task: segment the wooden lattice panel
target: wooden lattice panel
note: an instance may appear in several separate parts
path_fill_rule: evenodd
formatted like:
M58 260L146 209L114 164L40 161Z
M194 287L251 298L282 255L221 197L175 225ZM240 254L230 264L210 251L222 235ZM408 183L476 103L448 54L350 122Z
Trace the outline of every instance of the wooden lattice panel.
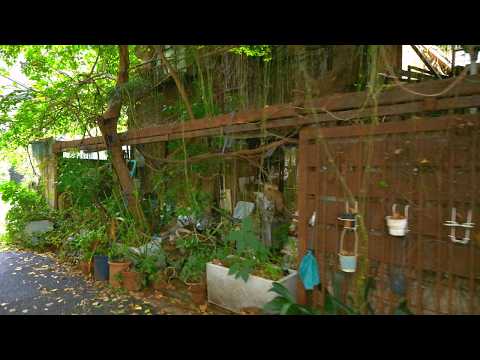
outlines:
M313 298L321 305L325 288L331 285L333 275L338 268L339 238L342 224L336 219L345 209L345 200L350 192L358 201L368 234L368 248L360 250L360 256L368 256L371 264L376 270L377 286L374 300L377 311L389 313L398 299L390 291L388 272L392 265L402 266L408 279L407 300L412 310L418 313L480 313L478 282L480 278L480 167L479 116L453 116L440 120L433 118L415 120L410 127L403 122L382 124L375 126L357 126L333 128L304 128L300 135L299 227L300 243L299 250L302 255L308 245L307 240L311 241L320 267L322 285ZM471 241L465 245L453 243L448 237L450 229L442 224L449 219L452 206L457 208L459 222L465 222L467 210L473 209L473 222L477 224L471 234ZM384 217L391 214L392 203L409 206L409 234L404 238L389 236ZM313 211L317 211L317 223L313 229L306 224ZM346 238L345 248L353 250L353 236ZM344 284L351 284L353 275L344 275ZM464 230L456 230L462 237Z

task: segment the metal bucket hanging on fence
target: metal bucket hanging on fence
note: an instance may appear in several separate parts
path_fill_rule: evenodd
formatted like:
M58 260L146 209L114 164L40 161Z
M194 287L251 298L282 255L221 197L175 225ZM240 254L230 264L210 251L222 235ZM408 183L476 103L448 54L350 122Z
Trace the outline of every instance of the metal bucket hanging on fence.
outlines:
M345 272L356 272L358 249L357 217L358 211L358 203L356 200L354 203L354 207L355 208L351 209L347 200L345 206L346 212L337 218L344 223L340 238L340 249L339 253L340 269ZM345 235L347 231L353 232L355 244L354 245L354 253L349 253L344 250L344 241Z
M357 231L345 227L342 231L340 239L340 248L339 255L340 265L340 269L345 272L354 272L356 271L358 252L358 235ZM344 241L345 235L347 231L353 231L355 244L354 245L354 253L349 253L344 250Z

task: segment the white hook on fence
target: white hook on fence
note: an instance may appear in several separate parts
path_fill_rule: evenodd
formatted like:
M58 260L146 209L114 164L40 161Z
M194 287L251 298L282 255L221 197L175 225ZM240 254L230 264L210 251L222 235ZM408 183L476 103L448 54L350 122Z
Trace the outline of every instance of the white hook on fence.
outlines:
M467 222L463 223L458 223L456 220L456 209L455 207L451 209L451 220L444 221L444 225L451 228L449 237L454 243L467 244L470 240L470 235L471 229L476 225L472 222L473 216L473 211L470 209L467 214ZM456 238L456 228L461 227L465 228L464 238Z

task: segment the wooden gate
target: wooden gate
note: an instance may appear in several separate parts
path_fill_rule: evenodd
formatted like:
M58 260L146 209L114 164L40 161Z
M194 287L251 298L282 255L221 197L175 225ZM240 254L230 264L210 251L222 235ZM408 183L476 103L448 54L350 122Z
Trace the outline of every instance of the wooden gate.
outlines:
M480 117L476 115L447 115L433 118L422 118L378 124L325 128L312 126L302 129L300 134L299 189L299 252L302 257L307 247L312 246L320 267L321 285L314 290L313 299L315 305L322 306L326 291L335 292L346 302L354 285L355 274L339 271L339 238L344 223L336 218L345 211L345 201L355 199L359 205L359 214L363 219L367 236L359 250L359 259L368 258L368 273L375 281L375 288L370 298L376 313L385 314L392 313L401 299L405 297L410 310L417 314L471 314L480 312L480 300L478 283L480 279L480 176L479 133ZM384 216L391 215L393 203L400 209L409 204L409 231L405 237L389 236ZM456 208L458 223L466 223L468 210L472 210L474 227L466 244L454 242L449 237L451 229L443 224L450 219L452 208ZM404 276L406 287L404 294L392 291L392 282L396 276ZM345 247L352 251L354 238L349 231L345 238ZM300 302L304 303L306 298L303 286L299 282ZM464 239L465 228L457 227L456 238ZM315 226L309 226L307 222L316 211Z

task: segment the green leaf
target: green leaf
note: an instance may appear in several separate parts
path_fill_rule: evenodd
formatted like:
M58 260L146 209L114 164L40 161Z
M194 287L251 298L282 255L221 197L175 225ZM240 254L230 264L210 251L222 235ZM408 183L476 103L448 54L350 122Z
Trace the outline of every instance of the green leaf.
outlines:
M294 302L294 299L286 287L281 284L277 282L273 282L272 287L269 291L269 292L273 292L287 299L292 302Z
M280 314L281 315L286 315L288 311L292 305L292 303L288 303L288 302L284 304L281 309Z

